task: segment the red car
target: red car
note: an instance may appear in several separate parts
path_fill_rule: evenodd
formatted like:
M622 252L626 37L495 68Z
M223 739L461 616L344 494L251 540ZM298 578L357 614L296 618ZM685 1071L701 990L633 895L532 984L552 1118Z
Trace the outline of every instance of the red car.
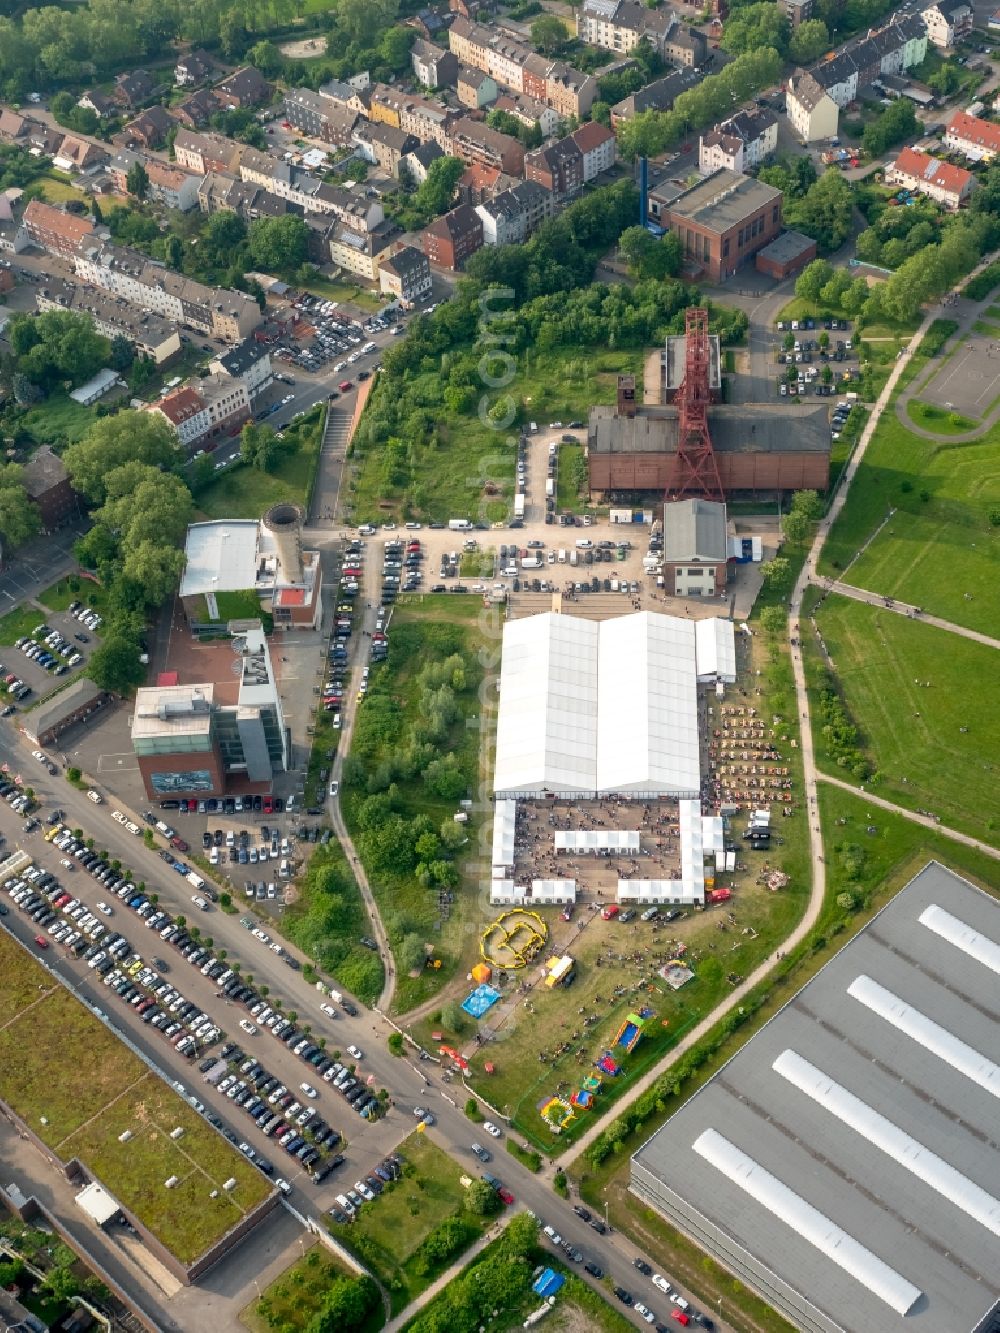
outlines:
M178 836L175 836L170 839L171 846L180 851L185 852L189 851L189 844L183 839Z
M686 1326L690 1324L690 1316L680 1309L673 1309L671 1312L671 1318L675 1320L683 1326Z
M34 943L41 949L48 949L49 945L49 941L43 936L40 935L35 937Z
M504 1204L508 1206L512 1205L515 1201L514 1195L507 1188L501 1188L498 1192L500 1198Z
M619 906L616 904L610 904L603 908L601 914L603 920L610 920L618 915L620 910Z
M273 813L273 798L270 796L263 796L263 813L268 814Z
M346 380L339 383L338 387L341 392L345 393L349 391L354 387L352 381Z

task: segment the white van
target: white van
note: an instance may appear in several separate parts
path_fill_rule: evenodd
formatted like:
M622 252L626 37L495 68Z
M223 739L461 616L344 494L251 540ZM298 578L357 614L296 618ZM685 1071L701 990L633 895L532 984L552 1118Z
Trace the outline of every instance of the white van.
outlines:
M560 548L558 552L558 563L566 563L567 557L567 552L565 548Z

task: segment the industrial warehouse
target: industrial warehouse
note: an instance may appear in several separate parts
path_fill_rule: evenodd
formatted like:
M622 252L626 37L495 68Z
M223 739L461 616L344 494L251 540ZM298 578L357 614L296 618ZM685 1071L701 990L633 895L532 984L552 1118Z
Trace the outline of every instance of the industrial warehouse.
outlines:
M996 1263L1000 1218L1000 1160L996 1148L1000 1032L995 999L1000 960L1000 909L994 900L938 863L930 863L763 1028L636 1153L632 1161L631 1192L656 1209L807 1333L903 1329L990 1333L1000 1327L1000 1285Z

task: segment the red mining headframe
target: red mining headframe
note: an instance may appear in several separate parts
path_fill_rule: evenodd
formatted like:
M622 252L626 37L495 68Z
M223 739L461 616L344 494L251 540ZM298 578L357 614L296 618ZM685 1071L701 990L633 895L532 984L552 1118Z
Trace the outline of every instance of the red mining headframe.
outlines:
M685 313L686 352L684 378L676 398L679 409L678 436L673 483L664 500L668 502L694 497L720 501L724 499L720 475L709 432L707 413L710 398L709 381L709 354L708 311L703 308L688 308Z

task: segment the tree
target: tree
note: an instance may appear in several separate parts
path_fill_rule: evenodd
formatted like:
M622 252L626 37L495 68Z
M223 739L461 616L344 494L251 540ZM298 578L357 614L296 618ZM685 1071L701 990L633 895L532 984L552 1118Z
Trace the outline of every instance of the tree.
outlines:
M917 133L918 124L913 103L907 97L900 97L884 110L878 118L867 125L862 136L862 144L866 152L873 157L878 157L894 146L911 138Z
M787 225L800 229L815 239L819 247L827 252L835 250L849 237L852 226L854 201L851 188L838 170L830 168L799 198L786 201L785 218Z
M669 232L661 238L654 237L645 226L637 225L622 231L618 244L620 253L628 265L631 273L636 277L662 279L675 276L679 273L683 257L680 241L675 233Z
M458 180L465 168L465 163L459 158L446 155L432 162L425 179L416 192L412 201L413 207L429 220L448 211L452 204Z
M97 332L90 314L63 310L51 310L36 316L17 315L9 322L8 335L18 370L35 384L50 387L60 380L67 379L76 384L84 382L107 362L110 351L109 341Z
M21 372L16 372L13 377L12 384L12 389L16 402L22 406L29 406L40 401L44 396L42 389L25 375Z
M475 1179L467 1188L464 1201L464 1207L475 1216L486 1217L495 1215L502 1208L502 1203L496 1190L483 1179Z
M448 1003L442 1008L441 1021L448 1031L460 1035L468 1027L465 1013L457 1003L453 1001Z
M79 442L68 447L63 456L63 460L77 489L93 503L101 503L106 498L106 479L117 467L132 461L142 462L153 468L171 471L179 467L182 456L175 432L166 419L156 413L128 410L96 421Z
M251 47L247 54L248 61L267 77L274 77L280 74L284 67L284 59L278 47L272 42L268 40L261 40Z
M830 38L826 24L820 19L809 19L804 21L793 31L789 40L789 56L800 65L809 65L819 58L830 46Z
M768 47L782 53L787 49L789 40L789 23L776 5L766 0L734 10L724 24L723 35L720 45L727 52L737 55Z
M774 637L783 632L787 619L785 612L780 606L766 606L760 614L759 621L761 629L770 636Z
M139 661L141 650L137 639L113 632L108 633L102 643L91 656L88 673L99 687L122 696L129 694L133 687L140 685L145 678L145 666Z
M162 545L145 538L129 550L122 565L122 577L135 586L137 599L141 595L147 604L153 606L165 603L177 589L185 564L185 552L178 547Z
M763 581L769 587L779 585L788 579L790 564L787 558L778 556L767 562L762 563L760 568Z
M409 933L404 936L395 949L397 964L401 972L409 973L423 970L427 957L422 937L414 933Z
M104 505L94 512L95 524L102 525L116 535L124 553L145 541L181 547L193 512L191 494L183 480L174 474L161 472L155 467L143 462L130 462L108 472L105 478L106 499Z
M542 14L532 22L530 31L532 43L539 52L549 55L554 55L565 46L567 38L567 31L561 20L553 14Z
M813 305L818 305L820 291L833 275L833 268L829 261L822 259L816 259L805 267L795 282L795 292L797 296Z
M279 440L273 428L265 424L247 422L242 428L240 438L240 456L244 462L260 471L270 471L283 453L283 441Z
M793 511L803 513L809 522L817 520L821 515L823 506L822 501L817 491L813 490L803 490L795 493L792 498L791 507Z
M148 174L145 167L141 161L137 159L130 167L126 176L126 188L129 194L141 202L145 200L148 194L150 184Z
M127 371L134 359L134 349L132 343L123 334L116 334L111 340L109 362L111 368L119 372Z
M249 226L248 239L250 255L255 265L264 272L273 273L287 272L298 268L306 259L309 230L303 219L291 213L277 217L267 217L254 220Z
M23 469L14 463L0 467L0 535L3 547L7 552L19 546L38 532L40 525L39 511L35 505L29 502L23 483Z
M371 1277L362 1276L354 1278L336 1277L325 1290L322 1307L305 1326L305 1333L348 1333L361 1328L370 1314L381 1301L378 1289Z
M787 540L797 545L804 541L808 534L811 526L810 521L806 514L793 508L790 512L782 517L782 530Z

